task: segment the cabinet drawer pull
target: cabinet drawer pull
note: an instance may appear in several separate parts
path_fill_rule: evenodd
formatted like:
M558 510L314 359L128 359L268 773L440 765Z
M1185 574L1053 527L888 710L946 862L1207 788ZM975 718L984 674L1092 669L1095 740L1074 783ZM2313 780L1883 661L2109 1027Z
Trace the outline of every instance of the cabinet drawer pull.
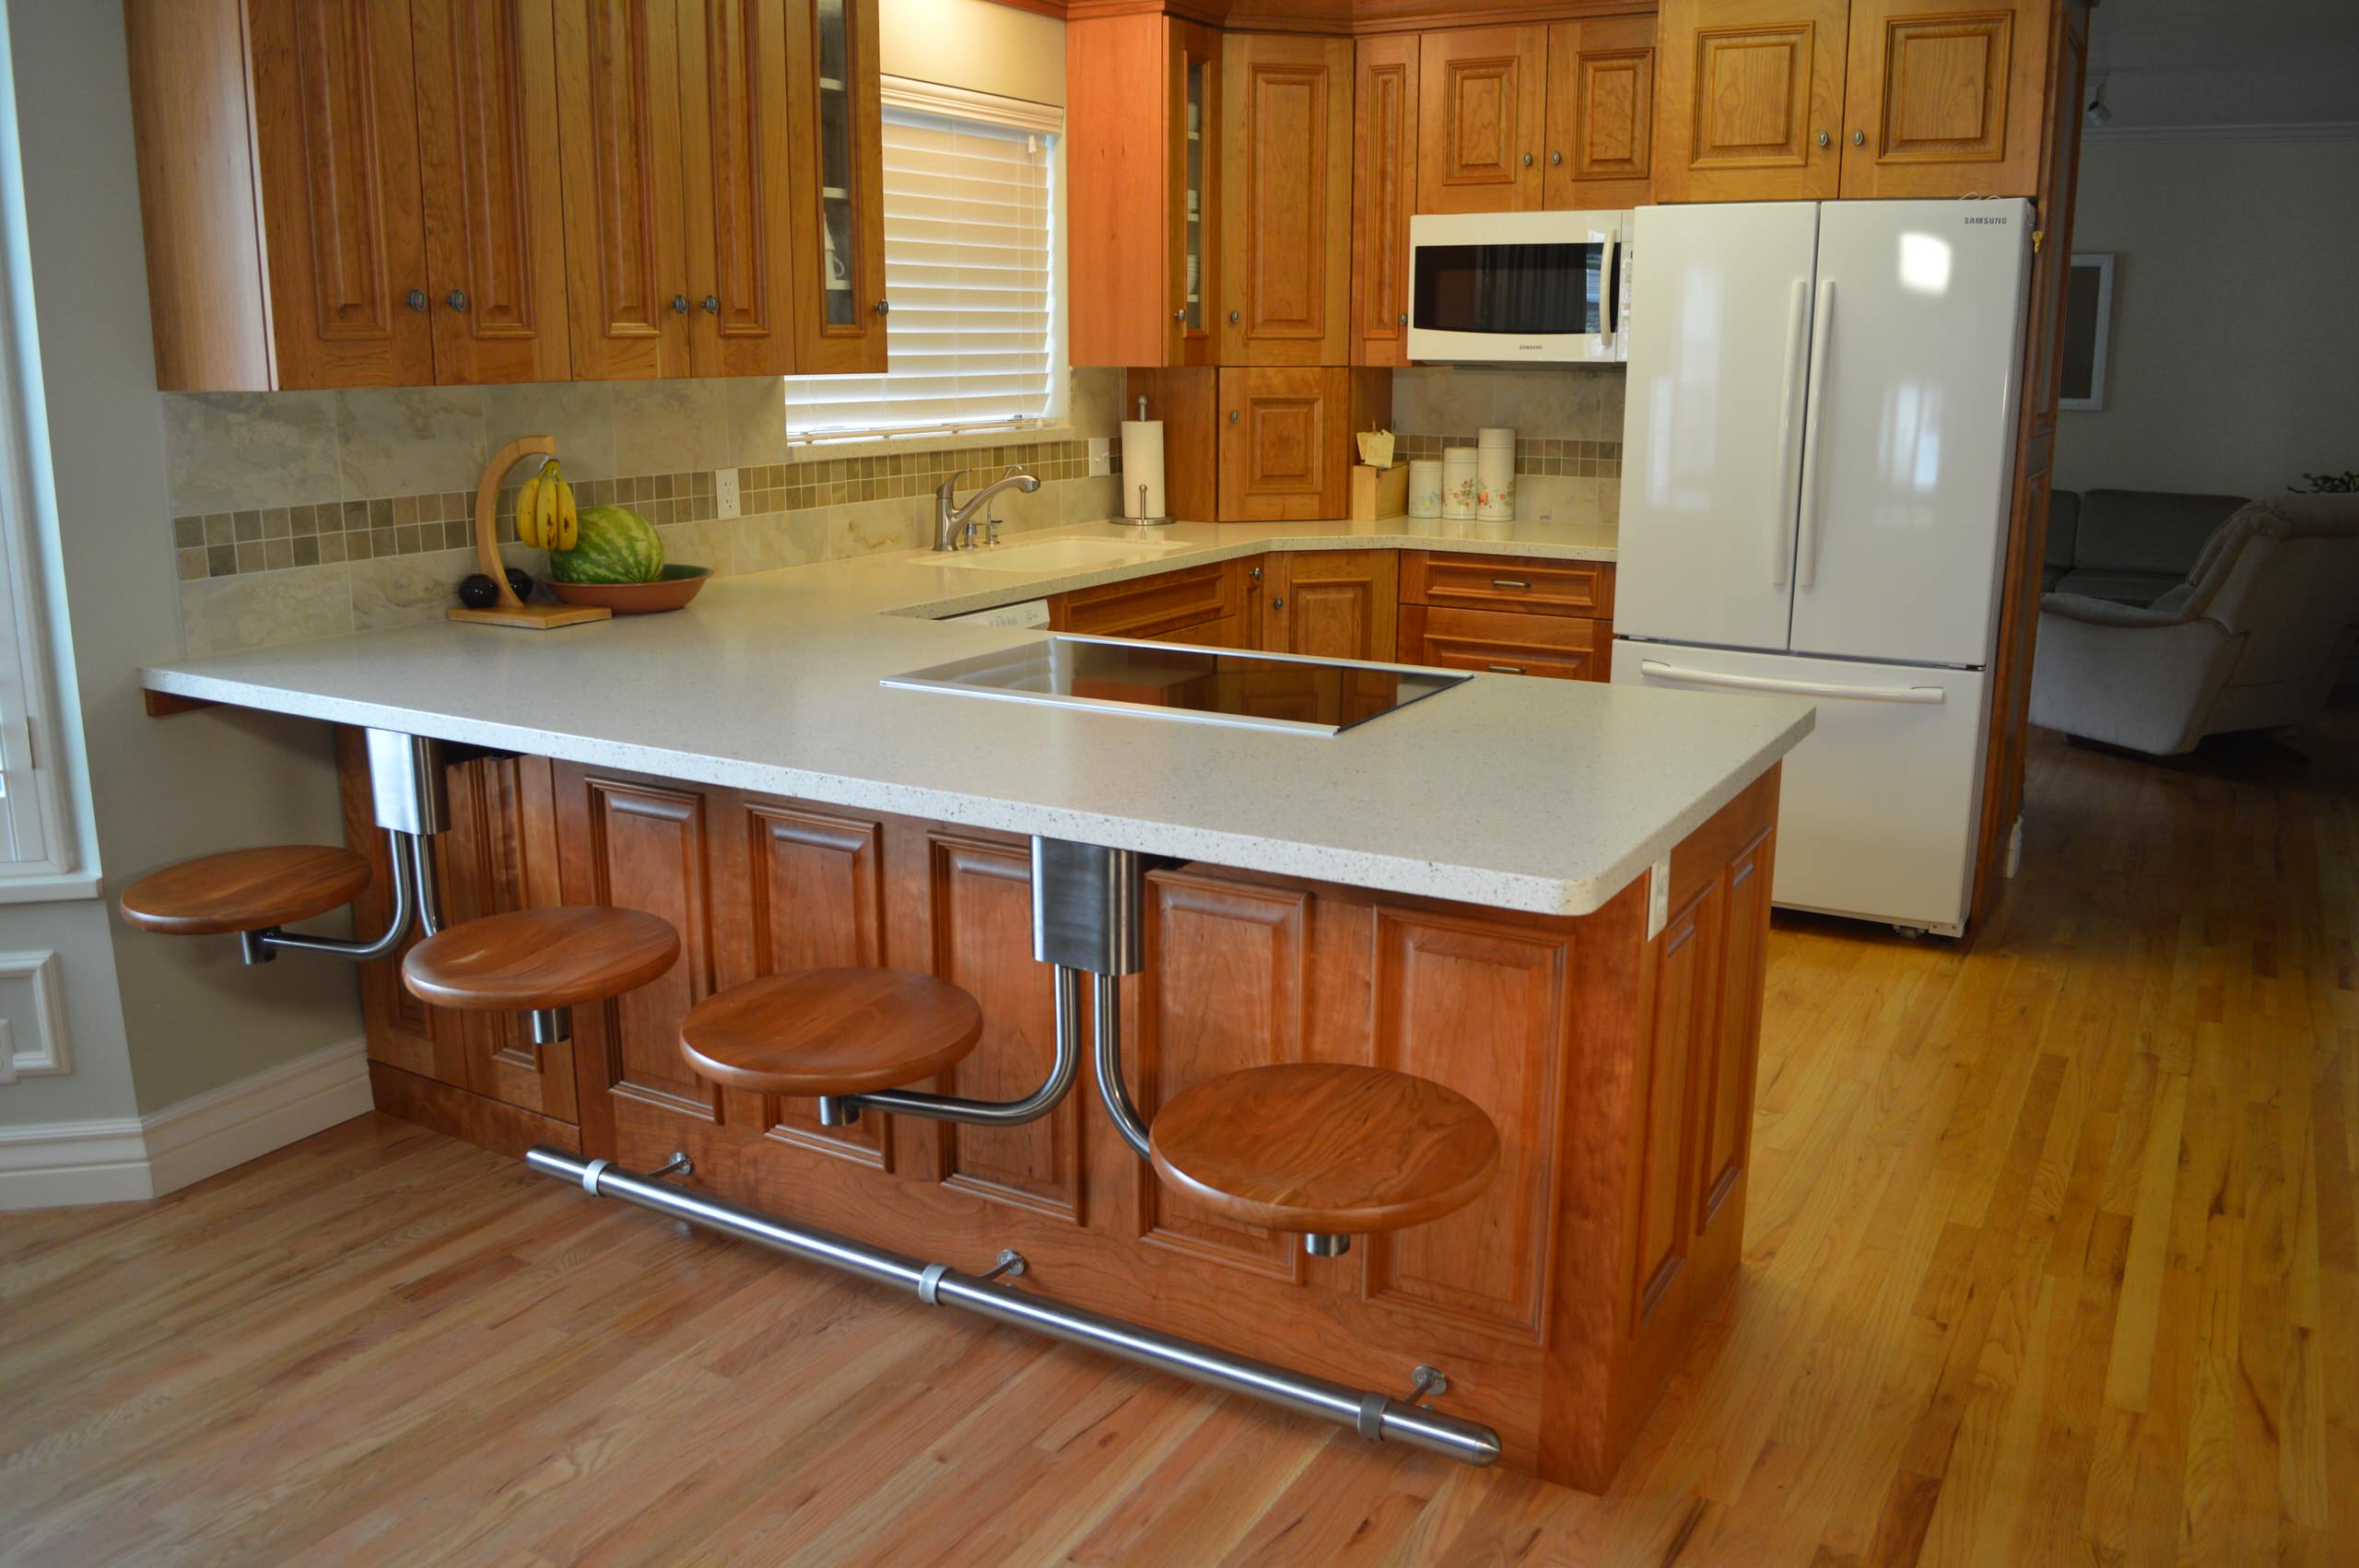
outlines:
M1490 581L1493 588L1528 591L1531 587L1529 580L1498 578L1495 578Z
M1496 663L1486 664L1488 672L1521 674L1526 673L1525 666Z

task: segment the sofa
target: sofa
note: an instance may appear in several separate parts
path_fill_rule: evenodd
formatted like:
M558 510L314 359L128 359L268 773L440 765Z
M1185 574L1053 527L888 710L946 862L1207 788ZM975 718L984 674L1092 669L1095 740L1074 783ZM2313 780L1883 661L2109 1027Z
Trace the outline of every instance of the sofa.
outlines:
M2161 756L2186 752L2209 734L2298 724L2317 716L2359 643L2359 495L2292 495L2244 504L2215 528L2182 579L2143 606L2090 593L2058 591L2043 597L2030 705L2032 723ZM2095 578L2101 584L2127 586L2118 574Z
M2051 491L2042 590L2141 605L2149 604L2184 579L2208 540L2247 501L2244 497L2099 488L2083 493Z

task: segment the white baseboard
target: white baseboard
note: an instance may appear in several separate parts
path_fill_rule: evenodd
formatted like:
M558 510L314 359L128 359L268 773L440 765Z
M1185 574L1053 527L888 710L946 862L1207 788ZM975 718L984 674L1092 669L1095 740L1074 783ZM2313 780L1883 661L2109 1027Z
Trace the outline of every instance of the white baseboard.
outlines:
M164 1195L372 1109L364 1042L354 1040L327 1047L140 1117L0 1129L0 1211L141 1199Z

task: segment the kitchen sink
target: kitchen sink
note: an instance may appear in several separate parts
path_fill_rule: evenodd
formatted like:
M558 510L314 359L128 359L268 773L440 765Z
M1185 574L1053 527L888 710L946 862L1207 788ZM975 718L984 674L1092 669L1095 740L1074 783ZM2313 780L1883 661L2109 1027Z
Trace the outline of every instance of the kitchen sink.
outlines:
M1097 569L1151 560L1191 547L1183 543L1079 538L988 548L948 555L935 564L955 568L1018 573Z

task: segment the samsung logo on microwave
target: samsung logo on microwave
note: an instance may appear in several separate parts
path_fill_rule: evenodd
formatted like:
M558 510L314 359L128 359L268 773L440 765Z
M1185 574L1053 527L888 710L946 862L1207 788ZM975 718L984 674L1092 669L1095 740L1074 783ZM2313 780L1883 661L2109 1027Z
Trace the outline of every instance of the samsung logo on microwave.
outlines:
M1967 216L1963 218L1963 223L1966 226L2005 226L2012 220L2007 216Z

